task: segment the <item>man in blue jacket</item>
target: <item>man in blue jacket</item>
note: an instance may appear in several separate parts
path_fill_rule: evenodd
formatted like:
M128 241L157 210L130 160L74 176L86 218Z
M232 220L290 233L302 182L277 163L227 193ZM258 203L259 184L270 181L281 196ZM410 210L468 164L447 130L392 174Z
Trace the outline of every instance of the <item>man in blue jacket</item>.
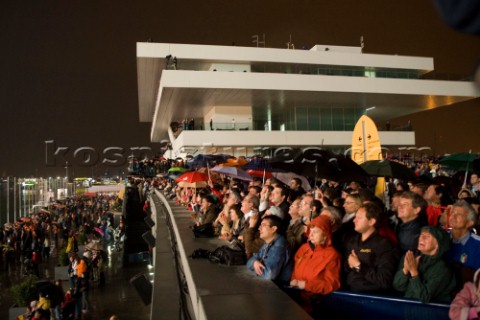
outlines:
M290 257L290 255L288 243L282 234L282 220L278 217L273 215L269 215L264 217L259 227L260 237L264 242L263 247L248 260L247 265L248 268L264 279L269 279L281 284L288 284L289 282L293 267L293 263Z

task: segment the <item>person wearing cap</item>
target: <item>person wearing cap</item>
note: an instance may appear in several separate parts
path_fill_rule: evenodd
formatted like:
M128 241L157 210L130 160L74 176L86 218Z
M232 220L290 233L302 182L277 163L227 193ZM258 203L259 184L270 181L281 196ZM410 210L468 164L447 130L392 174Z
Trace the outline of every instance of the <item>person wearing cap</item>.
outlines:
M418 299L423 303L427 303L431 301L437 301L450 302L452 290L455 288L456 283L454 273L443 259L444 253L448 250L450 246L448 234L442 229L431 226L422 227L417 248L421 255L417 256L410 250L403 256L393 282L394 289L404 294L404 297Z
M291 287L297 287L302 290L312 293L326 295L340 288L341 255L332 247L331 222L329 216L322 215L310 221L310 232L308 242L302 245L295 254L294 263L294 267L290 283Z
M480 268L475 272L473 281L465 283L463 289L456 295L451 304L449 311L449 317L453 320L457 320L478 319L480 314Z
M474 192L467 188L462 188L459 192L457 197L458 197L459 201L460 200L467 198L474 198L475 196Z

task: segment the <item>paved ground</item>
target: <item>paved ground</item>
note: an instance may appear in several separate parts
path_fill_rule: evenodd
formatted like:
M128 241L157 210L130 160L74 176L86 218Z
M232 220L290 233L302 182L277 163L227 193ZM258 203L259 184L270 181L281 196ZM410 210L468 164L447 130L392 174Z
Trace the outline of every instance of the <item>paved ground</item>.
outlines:
M103 288L99 288L92 285L90 292L90 309L89 313L85 314L82 319L107 319L113 314L118 315L121 320L126 320L131 319L140 320L149 319L151 309L143 304L135 289L129 282L130 278L139 273L146 273L148 276L147 266L142 264L122 266L122 253L112 253L110 260L106 269L106 286ZM8 274L0 263L0 319L8 319L8 308L14 303L8 289L22 278L24 271L18 261ZM42 277L50 280L54 280L54 268L57 264L57 258L51 258L48 263L42 263L40 270ZM68 287L68 281L65 281L64 286Z

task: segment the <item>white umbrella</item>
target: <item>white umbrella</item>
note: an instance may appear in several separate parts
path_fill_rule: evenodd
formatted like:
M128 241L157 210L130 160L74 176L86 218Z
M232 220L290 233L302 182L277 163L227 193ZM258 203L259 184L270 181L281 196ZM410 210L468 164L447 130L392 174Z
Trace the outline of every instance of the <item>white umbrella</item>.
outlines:
M309 182L308 181L305 177L297 174L293 172L272 172L273 177L274 177L278 180L287 185L289 185L290 181L294 178L299 178L302 182L302 188L306 191L308 191L312 189Z
M247 172L242 169L236 167L230 166L217 166L210 170L210 171L219 173L224 174L233 178L237 178L241 180L250 181L252 180L252 178Z

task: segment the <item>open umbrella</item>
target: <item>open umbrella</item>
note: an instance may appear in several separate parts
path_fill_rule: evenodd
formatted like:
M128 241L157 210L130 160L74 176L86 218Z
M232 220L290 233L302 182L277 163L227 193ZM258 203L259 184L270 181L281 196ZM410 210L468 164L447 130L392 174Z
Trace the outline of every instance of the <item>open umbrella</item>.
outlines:
M203 173L196 171L190 171L184 173L174 180L178 183L182 182L191 183L202 181L206 182L207 180L208 182L209 178L208 174Z
M389 177L396 178L404 180L409 180L413 181L417 178L414 172L409 168L398 162L388 160L384 159L385 160L372 160L364 162L360 165L369 175L381 177Z
M207 182L203 181L191 182L192 183L186 182L181 181L181 182L178 183L179 188L180 187L198 188L204 188L207 186Z
M227 161L218 165L220 166L230 166L241 167L247 164L247 160L243 157L238 157L240 158L230 158L226 160Z
M455 153L457 154L452 154L444 157L438 162L442 165L458 171L468 171L472 169L474 160L479 157L477 156L479 155L472 153Z
M471 171L473 166L474 160L479 156L476 154L472 154L470 149L470 153L460 153L452 154L443 158L439 162L440 164L459 171L465 171L464 181L464 185L466 185L467 176L470 169Z
M272 172L273 170L268 160L267 159L257 158L252 158L250 162L249 162L241 168L247 172L247 173L253 177L259 177L263 179L267 179L271 177L272 177Z
M176 167L172 167L167 171L170 173L178 173L178 172L182 173L188 170L189 169L182 167L178 167L178 166Z
M368 178L368 174L357 164L352 160L344 156L325 149L313 148L307 148L301 153L294 150L291 153L293 158L285 161L277 161L270 164L275 168L291 171L303 176L315 178L323 178L334 181L341 182L348 182L353 181L362 182L366 182Z
M241 180L250 181L252 180L252 177L245 171L244 170L234 166L216 166L209 171L214 172L215 172L223 174L229 176L233 178L236 178Z
M299 178L302 182L302 186L305 191L307 191L311 190L311 188L310 184L307 179L303 176L295 173L293 172L272 172L272 175L278 180L287 185L289 185L290 181L294 178Z

